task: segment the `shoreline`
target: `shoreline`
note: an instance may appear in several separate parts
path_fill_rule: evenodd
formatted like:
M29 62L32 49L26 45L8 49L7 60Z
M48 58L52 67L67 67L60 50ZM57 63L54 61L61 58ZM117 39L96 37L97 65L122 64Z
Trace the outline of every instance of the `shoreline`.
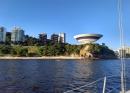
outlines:
M62 60L67 59L85 59L82 57L76 57L62 56L58 56L54 57L52 56L48 57L42 56L44 57L0 57L0 59L35 59L33 60L38 59L52 59L56 60L54 59L59 60L61 60L64 59Z

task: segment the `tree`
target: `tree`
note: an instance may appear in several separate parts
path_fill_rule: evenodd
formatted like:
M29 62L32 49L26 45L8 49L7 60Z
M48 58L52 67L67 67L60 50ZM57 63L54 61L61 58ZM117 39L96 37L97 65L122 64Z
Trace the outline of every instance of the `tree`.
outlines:
M21 56L28 56L28 49L26 48L21 48L19 54Z
M11 51L12 56L13 55L20 56L28 56L28 48L23 47L18 45L15 46L14 45Z
M39 54L42 56L46 56L47 54L47 46L42 46L40 47L39 48Z
M60 43L56 43L58 44L55 44L53 48L54 48L55 52L56 57L57 56L66 54L65 53L65 48L64 44Z
M0 53L3 54L10 54L12 47L9 45L0 45Z
M73 53L74 49L73 50L73 45L67 44L66 46L65 44L65 49L66 53L65 51L66 55L69 55Z
M37 38L26 35L25 34L25 38L24 45L29 46L34 46L35 44L35 46L39 45L38 39Z

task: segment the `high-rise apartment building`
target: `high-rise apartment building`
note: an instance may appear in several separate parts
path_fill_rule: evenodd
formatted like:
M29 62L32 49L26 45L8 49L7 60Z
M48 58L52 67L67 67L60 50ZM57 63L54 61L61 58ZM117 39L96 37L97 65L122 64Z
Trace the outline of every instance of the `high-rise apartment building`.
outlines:
M66 43L66 34L64 33L60 33L58 38L58 42L65 43Z
M5 28L4 27L0 27L0 40L1 44L3 42L5 42L6 35Z
M11 41L14 42L24 42L24 30L20 28L15 27L12 31L11 37Z
M40 44L44 45L47 44L47 34L45 33L41 33L40 35L39 33L39 38Z
M55 34L52 34L51 37L51 42L54 43L58 43L58 39L59 35Z
M6 42L11 43L11 32L6 32Z

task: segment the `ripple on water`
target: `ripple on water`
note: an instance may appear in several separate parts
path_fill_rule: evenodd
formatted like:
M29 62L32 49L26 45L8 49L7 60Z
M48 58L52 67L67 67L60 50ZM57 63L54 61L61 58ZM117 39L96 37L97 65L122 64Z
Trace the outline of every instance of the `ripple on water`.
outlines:
M84 60L63 60L63 62L55 60L0 60L0 93L63 93L63 92L89 83L102 77L112 75L119 76L109 79L107 79L107 86L108 90L112 90L114 86L114 88L120 89L120 65L120 61L118 60L96 60L93 62L88 62ZM103 81L92 85L92 86L85 87L80 90L77 90L71 93L85 92L88 93L98 93L102 90L103 82ZM130 84L130 62L129 64L130 59L126 59L126 70L127 78L126 78L128 82L127 85L127 89L129 88ZM116 91L112 93L119 93Z

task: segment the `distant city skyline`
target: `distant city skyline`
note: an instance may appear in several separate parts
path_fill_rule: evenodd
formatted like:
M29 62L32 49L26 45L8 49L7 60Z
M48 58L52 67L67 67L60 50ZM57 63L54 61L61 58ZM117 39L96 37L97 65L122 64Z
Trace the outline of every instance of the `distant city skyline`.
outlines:
M40 33L36 33L35 35L30 35L26 33L24 33L24 35L28 35L36 38L39 38L39 34L46 34L50 37L47 37L47 39L50 39L52 34L57 34L59 36L63 37L63 38L64 40L65 39L65 40L62 41L66 42L64 41L66 41L66 39L65 37L67 37L63 35L67 33L61 32L57 33L53 32L49 34L46 32L38 32ZM23 28L19 26L13 26L13 28L9 30L6 30L8 29L4 26L0 26L0 31L2 31L1 29L3 28L3 31L8 32L11 32L11 34L13 30L16 30L18 29L21 30L19 29L24 30L24 32L29 32L23 29L25 28Z
M22 28L18 27L14 27L11 32L5 30L5 27L1 26L3 27L0 27L0 44L7 44L5 45L16 44L27 45L28 42L33 42L30 44L34 44L34 43L38 45L42 45L55 44L60 43L64 44L69 42L66 42L66 33L62 32L61 32L58 34L52 33L50 38L48 38L48 34L43 32L42 33L38 33L38 37L34 37L27 34L25 34L25 32Z
M38 37L38 34L44 32L50 35L53 33L58 33L63 32L67 34L67 42L73 44L78 44L76 40L72 37L75 35L80 34L93 33L102 34L104 37L99 40L98 43L104 43L108 46L113 49L115 49L119 48L119 39L118 22L117 1L118 0L20 0L1 0L0 7L0 26L4 26L7 30L5 30L11 32L14 26L19 26L24 29L26 34L33 36ZM129 5L130 1L128 0L123 0L123 23L125 34L125 44L129 46L130 46L130 25L129 27L130 21L130 7Z

